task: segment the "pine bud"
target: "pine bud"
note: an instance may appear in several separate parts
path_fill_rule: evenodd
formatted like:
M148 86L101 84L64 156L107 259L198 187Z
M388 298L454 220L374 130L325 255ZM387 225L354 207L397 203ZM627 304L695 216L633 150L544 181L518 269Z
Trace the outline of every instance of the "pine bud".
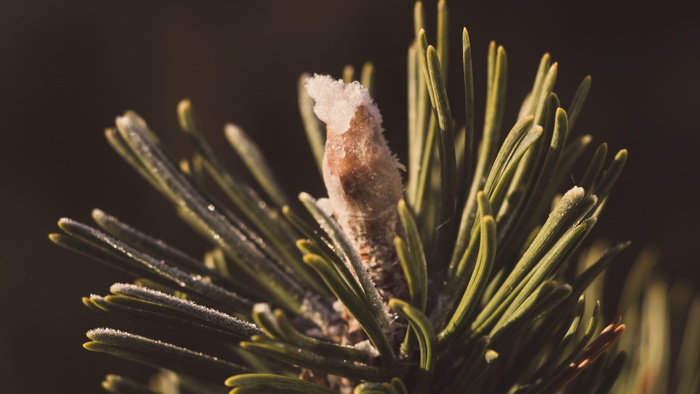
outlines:
M347 84L328 76L317 75L307 80L305 86L309 94L315 101L314 112L327 126L327 136L323 161L323 175L334 217L353 242L363 259L376 286L384 292L385 297L401 295L405 290L393 243L394 237L401 231L396 207L402 196L401 165L391 152L383 135L382 117L367 90L357 81Z

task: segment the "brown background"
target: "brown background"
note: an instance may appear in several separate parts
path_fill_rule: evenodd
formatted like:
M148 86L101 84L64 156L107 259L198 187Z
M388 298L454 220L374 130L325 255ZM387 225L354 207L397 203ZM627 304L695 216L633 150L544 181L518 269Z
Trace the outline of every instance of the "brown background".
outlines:
M175 108L180 98L191 97L209 135L224 155L233 156L220 133L225 122L234 121L248 130L268 154L288 190L323 194L306 146L296 107L296 80L301 71L338 74L344 65L375 61L377 100L384 116L389 141L404 161L406 48L412 38L411 1L357 1L283 0L262 2L116 1L101 0L0 1L0 222L3 228L0 238L0 391L4 393L39 392L97 392L103 375L111 371L135 376L142 368L80 349L86 330L104 324L138 332L141 326L110 320L83 307L79 298L93 293L104 294L111 283L130 278L51 245L46 237L61 215L87 221L94 206L197 254L206 245L174 217L171 207L108 148L101 133L123 109L132 108L144 116L178 158L190 153L177 127ZM616 262L610 287L614 289L641 246L652 243L660 248L665 272L698 283L698 152L699 32L696 9L688 3L623 1L593 3L535 2L451 2L453 108L462 117L457 55L461 26L469 27L473 44L479 103L483 102L486 48L491 38L506 46L509 57L509 110L506 123L512 123L519 100L528 92L540 55L548 50L561 65L557 91L567 104L580 79L592 73L594 86L575 133L592 133L596 142L608 141L612 151L628 147L631 159L594 234L615 241L631 239L636 245ZM432 16L433 1L426 2ZM231 157L232 168L241 165Z

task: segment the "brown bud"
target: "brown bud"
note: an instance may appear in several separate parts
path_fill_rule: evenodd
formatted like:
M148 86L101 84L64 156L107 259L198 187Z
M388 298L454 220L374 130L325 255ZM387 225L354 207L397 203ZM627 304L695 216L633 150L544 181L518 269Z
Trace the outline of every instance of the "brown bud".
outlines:
M365 88L357 82L347 84L329 77L316 75L305 82L307 90L315 102L314 112L327 126L327 138L323 161L323 175L334 216L354 244L377 287L388 297L400 296L405 291L405 287L393 244L394 237L401 231L398 219L397 205L402 196L401 166L391 152L383 135L381 114Z

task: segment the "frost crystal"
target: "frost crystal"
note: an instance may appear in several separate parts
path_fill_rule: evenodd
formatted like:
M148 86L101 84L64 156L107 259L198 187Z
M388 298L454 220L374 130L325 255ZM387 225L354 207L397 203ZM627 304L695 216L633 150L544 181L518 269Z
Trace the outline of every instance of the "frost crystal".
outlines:
M308 93L315 101L314 111L319 118L336 134L343 134L349 129L351 120L355 115L356 110L360 105L365 104L368 108L371 114L378 124L381 124L382 118L376 105L375 105L366 88L356 81L346 85L342 80L336 80L327 75L321 75L315 74L314 77L308 79L304 85Z

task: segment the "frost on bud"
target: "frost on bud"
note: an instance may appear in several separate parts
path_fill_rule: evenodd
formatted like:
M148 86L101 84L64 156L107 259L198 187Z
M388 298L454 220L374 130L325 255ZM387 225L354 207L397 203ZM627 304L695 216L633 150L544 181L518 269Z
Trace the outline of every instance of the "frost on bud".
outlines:
M314 112L327 126L327 136L323 161L323 175L333 215L354 243L378 288L388 296L401 296L405 289L393 245L393 239L401 230L398 219L397 204L401 197L403 188L399 171L402 167L392 154L383 135L382 117L367 90L357 81L347 84L328 76L316 75L306 81L305 86L309 94L315 101Z

